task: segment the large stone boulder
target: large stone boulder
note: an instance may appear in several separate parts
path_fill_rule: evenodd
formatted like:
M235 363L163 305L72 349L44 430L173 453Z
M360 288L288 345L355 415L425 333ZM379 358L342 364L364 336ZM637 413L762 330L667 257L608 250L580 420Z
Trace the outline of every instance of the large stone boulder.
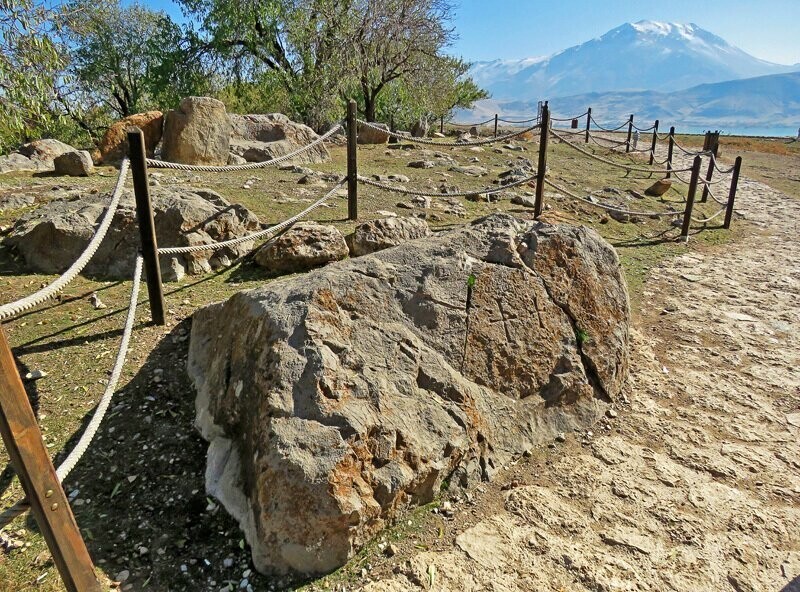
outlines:
M178 110L170 110L166 115L163 134L162 157L168 161L187 164L210 165L226 165L228 160L232 125L224 105L221 101L207 97L188 97L181 100Z
M0 158L0 173L16 171L52 171L54 167L54 160L59 156L66 153L77 151L74 147L54 139L41 139L22 145L18 150Z
M255 262L269 271L277 273L287 273L303 271L345 258L348 254L348 249L344 237L335 227L311 222L300 222L275 239L270 241L257 251L255 257Z
M19 219L3 242L17 249L30 269L44 273L62 273L74 262L87 246L105 212L108 197L84 195L65 199L56 199ZM151 189L157 238L160 247L183 246L211 243L247 235L260 229L258 218L243 206L230 203L218 194L210 190L189 188L173 189L155 187ZM132 192L126 191L123 195L106 237L85 269L86 274L122 279L130 279L140 241ZM247 241L241 244L216 251L204 251L175 255L163 255L159 258L164 281L180 280L185 274L201 274L227 264L252 249L254 243Z
M402 217L391 217L382 219L371 220L360 224L355 228L354 232L346 237L351 256L361 256L399 245L407 241L425 237L431 234L430 230L426 221L420 218Z
M255 566L261 571L320 573L332 571L408 507L432 501L445 480L464 487L488 478L524 452L564 431L589 427L620 392L628 367L629 310L627 293L616 252L591 229L523 222L507 215L494 215L467 226L234 295L228 301L203 308L193 318L188 368L196 389L196 425L209 444L206 486L239 522L251 547ZM477 277L473 288L466 286L469 274Z
M291 121L287 116L279 113L260 115L230 115L233 128L230 147L232 153L243 158L249 162L262 162L283 156L317 140L319 136L308 126ZM301 153L286 162L290 164L321 163L331 159L327 149L321 141L312 148Z
M670 179L664 178L658 180L645 190L645 195L658 197L663 195L670 189L672 184Z
M94 171L94 167L90 152L83 150L75 150L77 151L67 152L55 158L53 162L54 166L54 171L56 174L70 176L90 176Z
M390 137L388 125L381 123L373 123L369 126L363 124L359 122L357 125L357 144L384 144L388 143Z
M164 118L162 111L149 111L143 113L135 114L118 121L111 125L106 132L98 147L99 154L98 163L111 164L118 163L128 152L127 132L130 127L139 127L143 132L147 157L153 157L155 149L162 138Z

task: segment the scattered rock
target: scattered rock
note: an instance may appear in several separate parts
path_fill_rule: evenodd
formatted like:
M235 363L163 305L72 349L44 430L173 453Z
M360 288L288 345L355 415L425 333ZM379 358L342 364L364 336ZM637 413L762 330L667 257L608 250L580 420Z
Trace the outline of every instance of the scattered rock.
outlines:
M98 147L99 154L97 160L98 164L117 164L128 152L127 132L130 127L138 127L143 131L146 154L152 159L155 150L162 138L164 118L162 111L148 111L148 112L131 115L112 124L105 133Z
M25 193L4 193L0 195L0 210L14 210L33 205L36 200L36 195Z
M359 224L353 233L347 236L346 240L352 257L365 255L398 245L405 242L430 235L430 229L425 221L417 218L400 217L390 217L382 219L372 220Z
M164 125L162 155L164 160L179 163L205 165L227 165L230 149L230 139L233 128L223 102L209 97L187 97L181 101L178 109L169 111L166 115Z
M423 138L427 136L429 129L429 124L426 118L421 118L411 127L411 136L417 138Z
M94 167L90 152L83 150L78 151L68 152L58 156L54 160L54 169L56 174L71 176L90 176L94 171Z
M318 135L308 126L293 121L281 113L246 115L230 114L230 118L233 128L230 145L231 152L250 162L262 162L283 156L319 139ZM330 159L330 154L322 141L313 147L293 157L289 162L296 164L325 162Z
M478 177L483 176L488 174L488 170L486 168L472 165L473 166L454 166L449 169L450 171L459 173L474 177Z
M25 374L25 380L37 380L48 376L48 373L42 370L35 370Z
M314 222L304 222L298 224L257 251L255 255L255 263L273 272L290 273L307 270L327 263L345 258L348 254L348 249L344 238L340 232L333 226L318 224Z
M16 151L6 156L0 157L0 173L15 171L53 171L55 158L67 152L74 152L76 149L69 145L54 139L41 139L23 145Z
M248 161L243 157L233 153L229 153L228 159L227 161L227 165L240 165L247 164Z
M388 125L381 123L373 123L369 126L364 125L359 122L357 126L357 144L387 144L390 138ZM380 130L370 126L375 126L382 129Z
M531 208L535 208L535 198L523 195L516 195L511 199L511 203L516 205L520 205Z
M210 443L206 487L238 519L251 548L256 569L320 574L338 567L388 523L411 506L432 501L446 476L465 486L491 478L499 468L565 429L584 429L602 416L607 401L616 399L627 371L629 307L618 258L612 248L589 228L525 223L507 215L493 215L461 228L240 293L225 301L194 313L188 370L197 390L196 425ZM477 275L467 324L465 273ZM592 337L578 347L575 325Z
M435 167L437 165L433 162L428 160L418 160L409 162L407 166L411 168L427 169Z
M89 300L92 305L96 310L108 308L101 300L99 296L95 291L90 296Z
M645 190L645 195L658 197L663 195L670 189L672 184L671 179L660 179L658 180Z

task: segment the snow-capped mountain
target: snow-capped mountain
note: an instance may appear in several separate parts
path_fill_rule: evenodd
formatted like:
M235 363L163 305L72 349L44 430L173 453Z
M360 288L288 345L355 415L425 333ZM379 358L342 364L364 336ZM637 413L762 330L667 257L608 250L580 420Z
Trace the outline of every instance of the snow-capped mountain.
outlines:
M694 24L684 24L641 21L624 24L599 37L544 58L529 58L522 60L499 60L475 63L470 72L476 82L491 93L493 100L514 100L550 99L592 92L649 90L666 92L685 89L696 85L789 72L800 69L800 64L786 66L758 59Z

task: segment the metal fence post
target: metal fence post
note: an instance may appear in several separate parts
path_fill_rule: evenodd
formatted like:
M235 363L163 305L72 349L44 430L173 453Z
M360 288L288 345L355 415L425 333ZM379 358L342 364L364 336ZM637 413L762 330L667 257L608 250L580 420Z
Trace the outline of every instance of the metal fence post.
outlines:
M496 138L498 134L498 114L495 114L494 119L494 137Z
M631 140L633 128L634 115L632 113L629 118L628 125L628 129L626 143L626 153L630 152Z
M165 325L165 305L158 253L157 239L155 229L153 212L148 180L144 136L142 130L137 127L128 128L129 155L135 195L137 218L141 242L141 249L144 262L152 321L159 325Z
M589 107L587 113L587 117L585 133L585 143L587 144L589 143L590 131L590 127L592 115L592 109L593 108Z
M685 210L681 233L681 238L683 238L685 242L688 242L688 237L690 226L692 213L702 160L700 156L696 156L694 159L692 169Z
M742 157L738 156L735 162L731 184L729 193L725 218L723 227L729 230L734 209L734 203L738 185L738 181L742 163Z
M351 99L348 104L347 121L347 168L348 190L348 219L352 221L357 220L358 216L358 206L357 193L358 183L357 179L358 175L357 168L357 120L356 113L357 105L355 100Z
M542 115L537 178L535 193L534 216L536 219L540 216L543 205L543 195L545 180L547 161L547 154L550 126L550 118L549 107L546 102L542 108Z
M654 128L653 135L650 152L649 165L653 165L654 162L655 152L657 145L658 135L659 121L657 118L654 123Z
M670 178L671 176L673 156L674 146L675 126L670 127L668 147L667 168L666 178Z
M41 432L20 378L4 331L0 326L0 432L13 466L24 490L32 512L68 592L101 592L102 588L95 574L92 562L64 492L43 442Z

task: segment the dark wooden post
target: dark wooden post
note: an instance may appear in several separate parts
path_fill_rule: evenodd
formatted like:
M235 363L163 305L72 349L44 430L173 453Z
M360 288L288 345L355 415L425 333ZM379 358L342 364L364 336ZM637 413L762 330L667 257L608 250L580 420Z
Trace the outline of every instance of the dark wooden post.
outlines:
M442 115L440 119L440 133L443 134L444 134L444 115Z
M585 133L585 143L587 144L589 143L590 131L590 127L592 115L592 109L593 108L589 107L587 113L587 117Z
M702 159L699 155L694 158L691 175L683 221L681 235L685 242L688 242L688 238L694 201L699 177Z
M348 104L347 123L347 167L348 189L348 219L352 221L357 220L358 216L357 187L358 189L357 172L357 128L356 113L357 105L355 100L351 99Z
M729 193L725 218L723 227L729 230L734 209L734 204L742 162L742 157L738 156L735 161L732 179Z
M673 156L674 146L675 127L671 125L669 135L668 151L667 164L666 162L667 168L666 178L670 178L671 176Z
M20 481L35 519L52 555L55 564L68 592L101 592L102 588L96 577L92 562L54 468L42 439L42 435L20 378L4 331L0 326L0 432L14 469Z
M550 128L550 116L548 104L546 102L542 109L542 115L540 139L539 154L537 173L537 179L535 193L534 216L536 219L540 216L543 205L543 198L547 161L547 152Z
M496 138L498 134L498 114L495 114L494 119L494 137Z
M654 162L655 152L657 145L658 135L659 121L657 118L654 123L653 137L652 138L650 153L649 164L653 165Z
M165 305L158 253L157 239L155 229L151 198L149 189L144 137L143 132L137 127L128 128L129 155L135 195L137 218L139 228L141 244L141 250L144 262L152 321L159 325L165 325Z
M708 184L713 178L713 173L715 168L714 163L718 152L719 140L719 132L709 132L708 135L706 150L710 150L711 154L709 157L709 163L706 175L706 184L704 184L702 196L700 201L703 203L707 202L708 195L709 191Z
M631 139L632 135L634 115L632 113L629 118L626 145L626 153L630 152Z

